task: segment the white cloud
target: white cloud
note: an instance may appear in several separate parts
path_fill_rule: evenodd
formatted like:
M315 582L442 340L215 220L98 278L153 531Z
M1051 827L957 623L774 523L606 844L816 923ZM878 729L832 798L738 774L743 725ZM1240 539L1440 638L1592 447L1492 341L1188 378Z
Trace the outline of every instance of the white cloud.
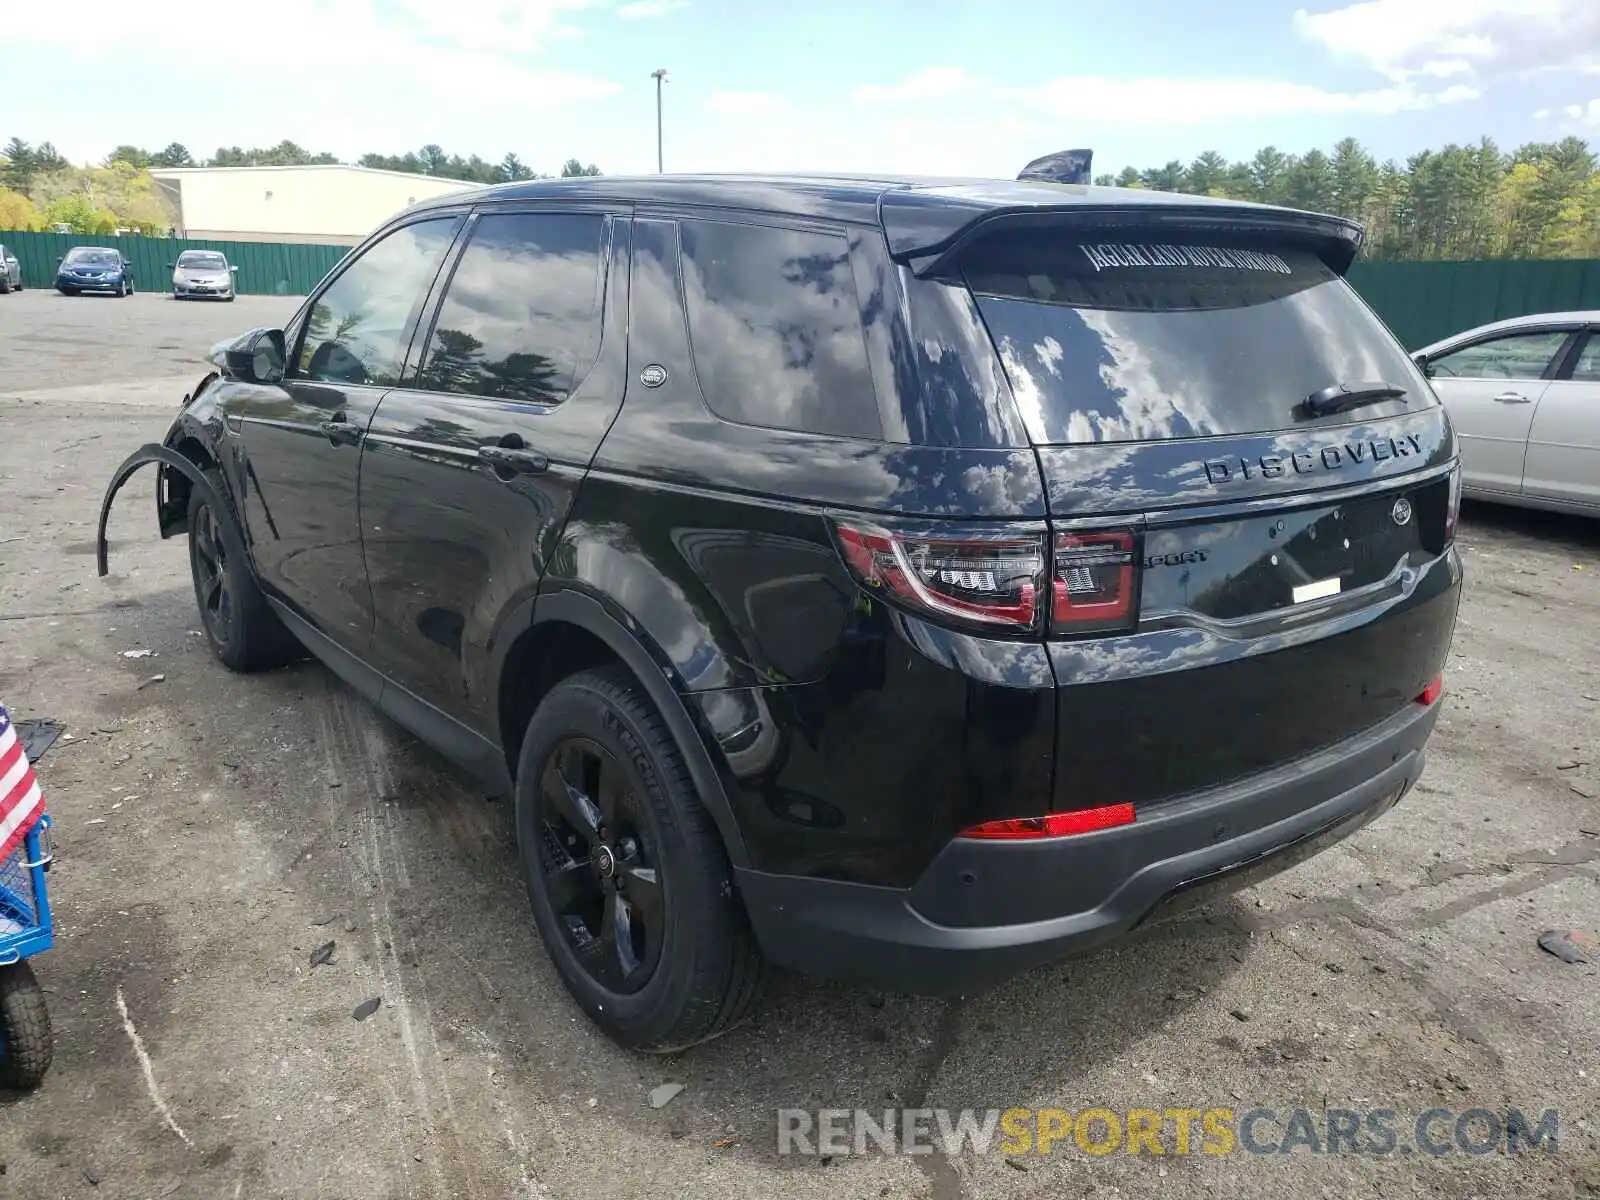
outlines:
M1366 91L1342 92L1280 80L1254 78L1138 78L1116 79L1100 76L1072 76L1029 87L1000 90L1003 97L1059 117L1132 125L1196 124L1217 120L1253 117L1263 113L1321 115L1358 114L1386 115L1470 100L1478 95L1475 88L1458 84L1437 93L1420 92L1407 83Z
M594 7L598 0L452 0L447 5L434 0L399 0L399 9L406 19L404 25L386 24L386 28L395 29L409 25L415 32L447 44L480 52L521 54L536 51L565 30L561 23L563 15Z
M1586 105L1578 104L1566 106L1563 110L1567 117L1582 124L1600 127L1600 98L1589 101Z
M623 19L628 20L655 18L665 16L688 7L688 0L635 0L617 9L617 15Z
M1551 114L1550 108L1541 108L1532 114L1534 120L1539 121L1547 120Z
M1358 60L1398 82L1421 74L1460 73L1462 63L1481 77L1537 71L1600 71L1600 5L1590 0L1363 0L1324 12L1296 11L1293 26L1303 37L1339 55Z
M897 85L865 85L855 89L854 98L859 103L887 104L947 97L963 91L970 87L973 81L966 71L957 67L933 67L916 72Z
M284 138L351 158L367 150L395 152L433 141L465 153L477 148L460 134L492 123L508 131L533 116L600 102L620 91L619 83L591 74L543 67L533 55L565 35L564 17L594 6L601 0L454 0L447 8L426 0L397 0L398 9L370 0L273 0L272 29L264 32L259 13L248 5L201 0L142 0L138 21L126 22L120 0L82 0L81 22L118 30L117 39L82 39L79 21L63 26L46 7L28 6L6 16L7 43L14 54L24 46L47 55L70 47L75 58L126 60L129 54L170 53L171 29L202 29L213 44L238 47L275 46L276 31L293 30L293 53L273 54L271 73L236 71L230 105L169 104L156 140L174 135L200 154L219 144L270 145ZM117 114L102 107L58 110L49 130L66 153L97 158L118 142L154 140L148 132L122 129Z
M712 93L705 102L705 108L710 112L725 116L747 116L770 113L787 105L785 99L776 93L757 91L725 91Z

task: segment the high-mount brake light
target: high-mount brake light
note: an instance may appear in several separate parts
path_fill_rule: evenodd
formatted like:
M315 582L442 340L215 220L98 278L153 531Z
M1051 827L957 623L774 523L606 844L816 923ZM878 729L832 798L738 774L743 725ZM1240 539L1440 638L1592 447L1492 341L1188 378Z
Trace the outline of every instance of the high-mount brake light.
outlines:
M1039 598L1044 586L1045 540L1043 535L1007 535L929 536L893 531L870 524L836 521L834 526L844 559L862 582L870 587L881 587L906 605L932 614L995 627L1024 631L1038 628Z
M1136 591L1135 534L1130 530L1058 533L1054 546L1052 629L1059 633L1081 633L1131 628L1136 618Z

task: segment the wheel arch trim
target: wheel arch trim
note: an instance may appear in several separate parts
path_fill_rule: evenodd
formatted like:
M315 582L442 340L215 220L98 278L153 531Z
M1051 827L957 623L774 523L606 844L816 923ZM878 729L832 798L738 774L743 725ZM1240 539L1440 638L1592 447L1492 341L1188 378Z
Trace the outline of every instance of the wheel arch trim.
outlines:
M598 638L628 668L662 716L684 760L697 795L714 819L731 862L737 868L751 866L748 850L736 820L722 776L683 699L662 664L639 637L611 613L600 598L570 587L538 595L532 602L532 615L525 628L529 631L556 621L573 625ZM498 657L497 679L509 652L509 644ZM506 732L500 731L503 745Z

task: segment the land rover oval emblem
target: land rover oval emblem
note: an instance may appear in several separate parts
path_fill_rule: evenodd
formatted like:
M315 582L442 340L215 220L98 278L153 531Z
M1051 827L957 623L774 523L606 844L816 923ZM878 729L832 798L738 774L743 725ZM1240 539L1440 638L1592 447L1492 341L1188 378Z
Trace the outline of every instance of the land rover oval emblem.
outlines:
M662 386L668 378L667 370L659 364L650 364L643 368L640 374L640 380L643 385L649 388L656 388Z
M1412 516L1412 505L1405 497L1396 500L1391 512L1392 518L1397 525L1404 526L1409 522Z

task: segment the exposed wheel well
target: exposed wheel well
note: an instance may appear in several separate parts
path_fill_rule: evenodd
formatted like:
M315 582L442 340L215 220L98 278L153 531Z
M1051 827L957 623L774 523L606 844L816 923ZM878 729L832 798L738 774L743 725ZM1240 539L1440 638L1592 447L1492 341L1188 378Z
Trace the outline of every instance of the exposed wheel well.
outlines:
M508 654L500 681L498 708L502 741L508 768L514 779L527 724L540 703L556 684L579 671L621 663L621 658L601 639L578 625L562 621L549 621L534 626L521 635Z
M163 537L185 531L187 524L188 508L192 486L190 479L176 470L159 467L161 479L158 503L158 519ZM180 439L171 448L204 470L215 470L217 464L202 442L191 436Z

